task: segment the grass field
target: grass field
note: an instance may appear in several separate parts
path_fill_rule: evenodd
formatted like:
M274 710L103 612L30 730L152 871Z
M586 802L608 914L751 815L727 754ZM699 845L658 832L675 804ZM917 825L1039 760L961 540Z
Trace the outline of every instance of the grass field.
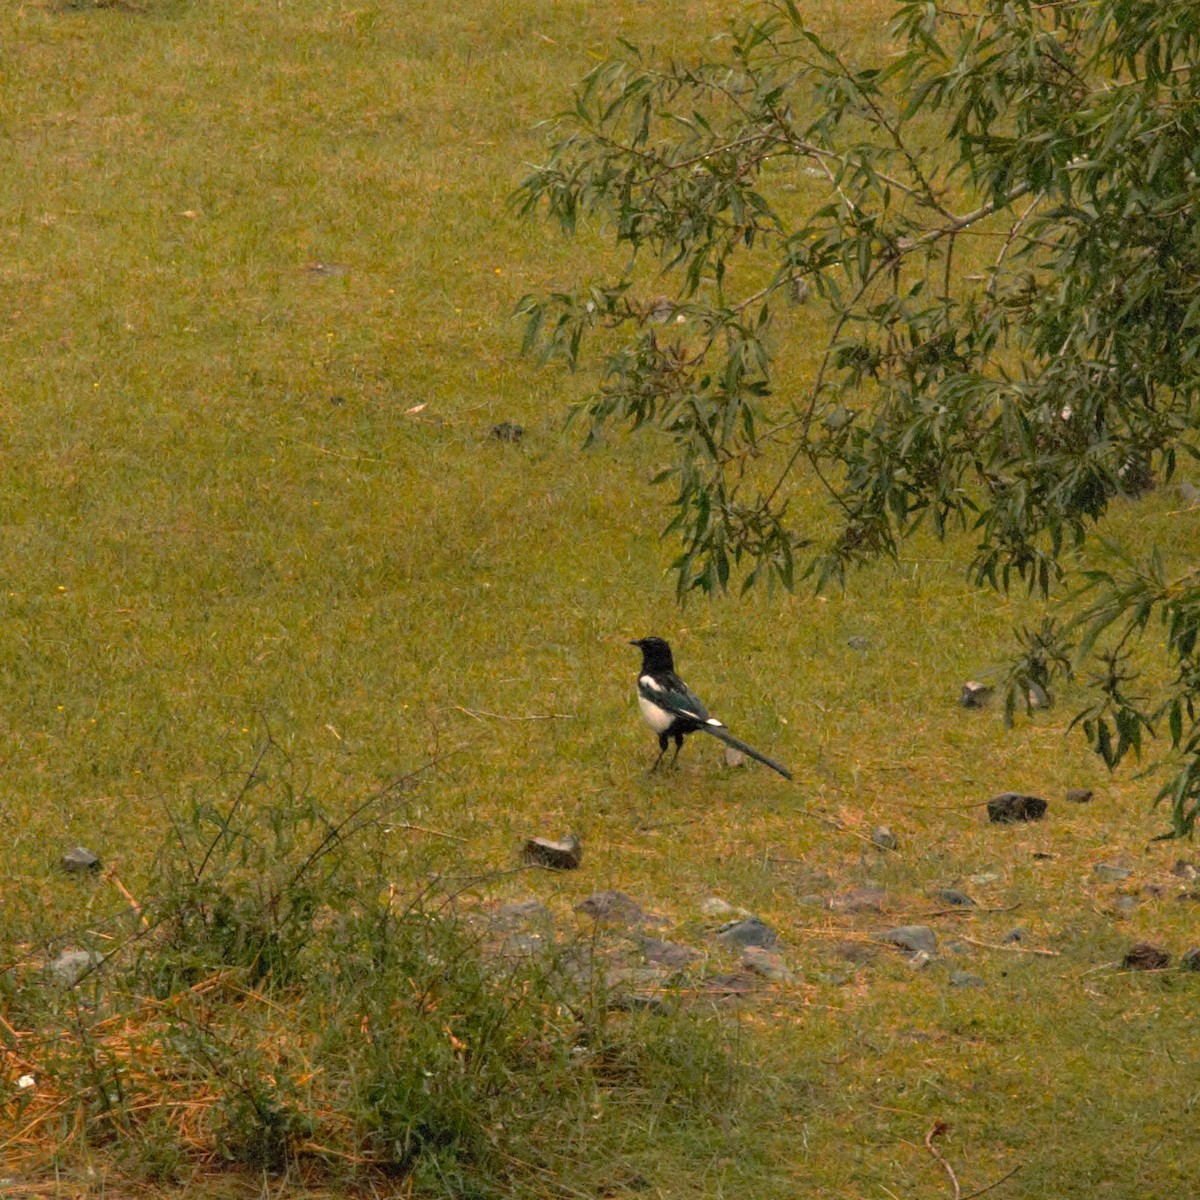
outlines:
M397 832L391 870L400 888L440 874L493 877L473 893L480 903L537 895L570 927L572 905L593 891L618 887L667 919L666 936L707 948L714 970L733 964L711 941L698 905L715 894L774 925L801 984L764 987L719 1011L751 1083L735 1111L708 1107L687 1136L631 1126L520 1184L526 1195L953 1197L951 1179L923 1142L936 1121L964 1197L1017 1170L990 1194L1007 1199L1200 1196L1195 1043L1200 974L1123 972L1114 965L1140 939L1182 952L1200 943L1200 906L1179 901L1172 864L1195 848L1150 840L1166 823L1148 807L1155 780L1103 774L1067 730L1071 700L1006 732L998 713L957 708L959 685L1002 658L1012 623L1036 616L1023 602L968 590L965 548L915 541L898 567L866 571L846 594L777 596L676 607L657 472L667 451L650 437L618 438L585 453L562 421L587 382L521 361L512 309L520 295L601 267L603 244L516 222L506 200L543 143L534 123L565 106L571 85L618 37L695 50L732 11L714 0L441 4L155 0L113 4L13 2L0 12L0 455L0 817L9 836L0 888L0 930L8 961L38 956L126 903L110 880L69 880L56 866L64 849L86 844L144 901L173 811L235 792L269 733L309 792L337 813L389 780L437 760L407 797L403 820L436 833ZM16 1010L3 1021L1 1174L17 1195L140 1195L118 1151L71 1134L69 1102L27 1138L15 1082L30 1062ZM717 746L688 743L677 772L646 775L655 748L632 703L637 655L625 642L653 631L671 639L683 674L737 733L792 765L797 783L723 765ZM918 971L887 949L851 970L833 947L918 921L961 946ZM1116 514L1114 531L1196 555L1195 519L1165 490ZM578 873L511 872L524 837L573 830L586 846ZM1003 790L1033 791L1052 801L1048 820L1025 828L988 827L978 803ZM884 2L798 4L851 43L879 37ZM183 1166L154 1187L299 1195L321 1183L188 1174ZM887 889L887 913L842 915L805 902L873 882ZM811 305L795 320L796 374L823 318ZM1019 923L1049 956L986 948ZM930 889L963 886L981 908L947 915ZM884 857L863 840L880 823L897 832L901 852ZM1098 882L1093 864L1122 861L1134 871L1122 884ZM411 1195L411 1181L369 1178L377 1194ZM489 435L502 420L526 427L519 444ZM1091 806L1064 805L1067 787L1095 787ZM982 976L985 988L948 986L956 969Z

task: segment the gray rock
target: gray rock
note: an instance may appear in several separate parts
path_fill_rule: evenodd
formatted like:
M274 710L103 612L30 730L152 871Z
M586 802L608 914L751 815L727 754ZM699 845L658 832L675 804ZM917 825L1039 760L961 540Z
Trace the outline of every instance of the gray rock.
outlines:
M99 967L103 957L94 951L76 950L63 950L46 968L52 980L64 987L71 988L88 972Z
M951 888L938 888L933 893L934 897L949 905L957 907L973 907L977 906L974 899L962 891Z
M964 708L976 709L985 707L990 701L994 693L994 687L975 680L969 680L962 685L959 703Z
M98 872L101 867L100 859L91 851L81 846L77 846L63 855L61 861L62 868L70 873L77 873Z
M856 964L861 964L871 961L875 956L875 950L867 944L849 941L843 941L835 944L832 948L834 954L847 961Z
M986 986L986 981L980 976L961 970L955 970L949 975L948 982L951 987L963 987L982 988Z
M787 967L780 953L752 944L744 949L741 958L741 965L773 982L792 984L797 983L797 976Z
M747 759L743 752L731 746L724 747L724 760L726 765L731 768L738 768L746 765Z
M1200 971L1200 946L1189 950L1182 955L1180 961L1180 967L1185 970L1192 971Z
M778 939L776 932L757 917L751 917L746 919L727 923L721 927L716 936L718 940L727 945L739 947L747 947L751 946L769 948L775 945Z
M582 848L579 838L572 834L561 840L555 840L539 837L529 838L523 847L522 856L526 863L551 869L566 870L578 868L582 858Z
M883 913L886 895L882 889L866 887L851 890L830 899L828 907L833 911L851 914L869 911Z
M1131 869L1116 864L1106 863L1098 863L1093 866L1093 873L1101 882L1112 883L1119 882L1130 877L1133 873Z
M648 962L675 968L685 967L701 957L700 952L693 947L653 938L645 938L642 943L642 950Z
M1046 801L1038 797L1010 792L1006 792L995 797L986 804L990 822L996 823L1012 823L1042 819L1048 807Z
M1031 683L1027 692L1027 698L1028 708L1035 710L1052 708L1052 699L1049 693L1040 685L1036 683Z
M1065 795L1065 800L1072 803L1083 804L1093 801L1094 796L1092 789L1068 789Z
M534 897L523 900L504 904L491 915L490 920L492 927L498 930L512 930L533 924L544 924L549 925L552 921L550 910Z
M871 843L884 850L893 851L898 850L898 839L888 826L878 826L871 833Z
M937 936L931 928L921 925L894 927L880 936L885 941L914 952L925 952L930 955L937 954Z
M870 648L870 641L865 637L858 634L847 639L847 646L857 651L864 652Z
M1028 936L1028 931L1024 928L1018 926L1009 931L1002 939L1002 944L1015 944L1024 941Z
M645 916L644 910L633 898L622 892L615 890L606 890L589 896L575 906L575 911L597 920L625 924L639 923Z

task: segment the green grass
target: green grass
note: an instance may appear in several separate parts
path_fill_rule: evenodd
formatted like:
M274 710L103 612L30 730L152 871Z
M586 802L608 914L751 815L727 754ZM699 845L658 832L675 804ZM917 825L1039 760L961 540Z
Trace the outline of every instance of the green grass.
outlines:
M647 1179L653 1196L950 1196L948 1180L921 1142L936 1119L951 1125L941 1146L969 1192L1021 1165L997 1197L1152 1197L1200 1192L1191 1135L1200 1082L1192 1057L1198 977L1096 971L1141 938L1181 952L1200 940L1193 908L1173 900L1175 845L1148 842L1164 822L1146 806L1156 784L1127 770L1109 780L1065 731L1069 704L1006 733L997 714L956 708L958 685L1004 655L1008 627L1033 610L965 587L965 548L914 542L900 567L865 572L846 596L774 596L676 609L655 474L667 451L648 437L616 438L585 454L562 421L585 384L519 360L512 308L520 294L603 266L599 239L563 244L545 227L515 223L505 200L542 143L533 123L565 105L571 83L620 36L687 49L719 29L727 5L565 4L216 4L145 0L135 6L16 3L0 16L10 69L0 84L0 445L6 486L0 491L0 816L11 835L0 899L4 943L35 948L124 905L112 884L66 881L55 862L74 843L92 846L146 902L171 811L235 791L269 728L323 805L340 812L387 780L438 758L405 805L406 820L464 840L396 833L390 870L402 888L437 870L454 878L507 871L525 835L577 831L586 847L579 874L501 876L482 889L490 899L537 893L569 923L570 906L591 891L618 886L670 920L674 936L707 946L698 901L716 892L777 926L803 985L764 992L728 1011L739 1054L762 1072L764 1098L673 1140L652 1120L614 1120L582 1145L619 1179ZM654 631L672 639L684 675L738 733L794 766L794 788L763 771L726 771L715 746L688 744L679 772L646 777L654 746L632 705L633 637ZM917 973L885 951L850 979L832 944L933 910L926 891L990 870L1000 879L971 889L993 913L931 919L946 942L959 930L988 943L1019 922L1057 959L972 948ZM1194 526L1166 491L1117 515L1116 531L1196 554ZM876 878L889 887L887 918L839 917L804 906L814 871L836 892ZM989 829L974 804L1010 787L1048 796L1051 819L1030 829ZM1130 886L1171 885L1121 918L1090 866L1124 853L1136 870ZM813 17L853 38L875 37L884 4L812 5ZM120 1157L105 1147L61 1164L68 1195L88 1187L85 1166L121 1189ZM884 861L814 811L861 835L887 822L903 852ZM945 975L957 963L987 978L987 990L948 990ZM812 344L822 319L813 305L794 318L795 344ZM1081 810L1059 803L1066 786L1096 786L1098 801ZM526 1179L527 1194L554 1195L561 1168ZM519 446L488 437L502 419L527 427Z

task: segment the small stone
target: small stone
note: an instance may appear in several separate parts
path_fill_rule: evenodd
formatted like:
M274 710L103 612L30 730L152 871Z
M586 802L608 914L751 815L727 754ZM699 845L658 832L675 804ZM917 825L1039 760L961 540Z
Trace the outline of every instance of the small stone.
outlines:
M962 685L959 703L964 708L976 709L985 707L993 697L994 687L975 680L969 680Z
M492 927L498 930L511 930L532 924L549 924L552 919L550 911L547 907L535 898L529 898L525 900L504 904L492 914L490 920Z
M1182 955L1180 961L1180 965L1181 969L1189 971L1200 971L1200 946L1189 950Z
M773 982L792 984L798 981L796 975L787 967L779 953L755 944L744 948L741 958L741 965Z
M100 966L103 961L101 955L93 951L75 950L64 950L49 964L47 969L54 981L65 987L72 987L88 972Z
M633 898L622 892L615 890L606 890L589 896L575 906L575 911L599 920L623 924L632 924L641 921L645 915L644 910Z
M329 401L330 404L336 407L342 407L346 402L343 396L337 394L330 396Z
M509 443L519 443L524 436L525 430L523 426L509 421L504 421L492 427L490 431L490 436L497 440Z
M934 897L949 905L957 907L977 907L976 901L964 892L951 888L939 888L934 891Z
M866 944L849 941L843 941L835 944L832 948L834 954L838 957L852 963L859 964L871 961L876 956L873 948Z
M721 927L716 936L718 940L730 946L745 947L751 946L769 948L777 943L777 933L757 917L752 917L746 919L727 923Z
M675 968L685 967L701 957L700 951L685 945L647 937L642 943L642 950L648 962Z
M982 988L986 986L986 981L980 976L961 970L955 970L949 975L948 982L951 987L963 987Z
M64 870L71 873L99 872L101 865L99 858L91 851L81 846L78 846L62 855L61 864Z
M582 857L582 848L579 838L572 834L561 840L555 840L539 837L529 838L523 847L522 856L525 862L529 864L559 870L568 870L578 868Z
M1027 692L1027 698L1028 708L1035 710L1052 708L1052 701L1048 692L1040 685L1036 683L1031 683Z
M1134 970L1156 970L1166 968L1170 961L1170 954L1166 951L1149 943L1142 942L1136 944L1129 949L1122 960L1122 966L1127 969Z
M857 651L864 652L870 648L869 640L865 637L860 635L856 635L848 638L846 643L848 647Z
M729 918L750 915L747 911L736 907L719 897L711 895L700 903L700 911L704 916L712 918Z
M1006 792L995 797L987 803L989 820L994 823L1012 823L1042 819L1048 807L1046 801L1038 797L1010 792Z
M1002 944L1015 944L1023 942L1028 936L1028 931L1022 927L1015 927L1002 937Z
M1068 789L1065 795L1066 802L1080 804L1086 804L1093 800L1094 794L1091 789Z
M932 955L937 953L937 937L933 930L926 926L917 925L893 928L881 935L884 941L914 952L925 952Z
M871 839L872 844L884 850L893 851L898 850L898 839L888 826L880 826L872 830Z
M1178 877L1189 881L1200 878L1200 870L1192 863L1183 859L1178 859L1172 869L1172 874Z
M828 906L831 911L851 914L869 911L883 913L886 895L883 889L866 887L855 889L830 899Z
M747 760L745 754L741 751L731 746L724 747L724 760L726 765L731 768L737 768L745 766Z
M810 285L803 277L795 276L791 279L788 293L790 303L796 306L806 304L810 296Z
M914 954L907 960L907 964L911 969L918 970L925 968L932 960L934 956L929 951L921 950Z
M675 307L670 297L665 295L661 295L652 299L646 313L646 317L652 324L664 324L668 322Z
M1110 883L1115 883L1129 878L1133 873L1131 869L1116 864L1106 863L1098 863L1093 866L1093 873L1101 882Z

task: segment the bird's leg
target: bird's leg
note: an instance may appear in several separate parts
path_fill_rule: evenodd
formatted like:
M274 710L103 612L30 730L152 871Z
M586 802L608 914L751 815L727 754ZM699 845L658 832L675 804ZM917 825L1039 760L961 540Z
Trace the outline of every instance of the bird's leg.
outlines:
M659 734L660 754L651 768L649 773L652 774L656 772L664 756L670 740L666 734Z
M675 766L684 741L683 733L675 733L674 738L676 747L675 752L671 761L671 767Z

